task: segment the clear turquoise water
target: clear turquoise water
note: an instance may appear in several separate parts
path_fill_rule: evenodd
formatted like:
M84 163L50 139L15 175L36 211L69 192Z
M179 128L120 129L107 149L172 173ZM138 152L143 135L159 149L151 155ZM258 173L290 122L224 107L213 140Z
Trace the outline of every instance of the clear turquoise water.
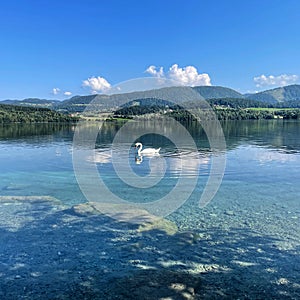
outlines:
M140 164L136 163L134 150L124 154L123 149L131 145L114 145L114 150L130 162L130 166L137 175L146 176L150 173L149 162L154 166L163 159L166 164L166 173L156 186L149 189L136 189L125 184L118 178L111 164L110 154L112 139L120 125L107 124L99 139L96 149L97 156L96 160L104 183L114 192L128 201L153 201L165 195L175 186L179 176L197 177L197 185L191 196L181 208L168 217L176 222L182 230L217 227L222 229L248 227L259 232L282 236L288 241L290 246L300 244L300 139L300 122L275 120L273 121L244 121L223 123L223 128L227 146L226 161L226 169L221 186L213 200L204 208L198 208L198 201L209 175L211 156L205 135L202 131L192 126L189 127L198 147L198 153L191 152L179 153L171 142L162 136L148 135L140 139L145 145L162 147L160 158L144 158ZM0 196L10 196L47 195L59 199L65 204L69 206L86 201L77 183L72 164L72 141L75 128L70 126L41 125L27 125L15 124L0 126ZM185 173L180 175L179 168L179 154L187 161Z

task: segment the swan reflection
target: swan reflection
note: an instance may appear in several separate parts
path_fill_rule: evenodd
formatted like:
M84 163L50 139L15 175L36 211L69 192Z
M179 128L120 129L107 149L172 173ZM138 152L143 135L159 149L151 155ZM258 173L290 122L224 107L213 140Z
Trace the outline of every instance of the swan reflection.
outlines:
M202 154L200 156L198 152L182 152L180 153L168 152L161 154L157 152L147 153L142 154L129 152L122 148L122 149L116 148L118 149L105 149L96 151L93 156L87 157L87 161L102 165L108 165L113 164L119 168L123 169L128 167L128 161L129 165L133 163L140 171L146 170L150 167L153 174L161 174L162 169L168 170L168 175L179 176L198 176L201 167L207 168L210 163L210 156Z
M137 154L135 157L135 163L137 164L141 164L143 161L143 157L149 158L160 157L160 154L156 152L151 154L149 153L148 153L141 155Z
M135 163L139 165L140 164L143 162L143 156L136 155L135 158Z

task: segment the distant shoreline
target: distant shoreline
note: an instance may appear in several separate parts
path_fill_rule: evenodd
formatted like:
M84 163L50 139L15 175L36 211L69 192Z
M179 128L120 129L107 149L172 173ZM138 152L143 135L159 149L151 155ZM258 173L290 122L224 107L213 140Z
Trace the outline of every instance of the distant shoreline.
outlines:
M0 124L19 123L76 123L79 119L78 117L67 114L63 114L59 112L46 108L37 108L22 106L10 105L4 104L0 104Z

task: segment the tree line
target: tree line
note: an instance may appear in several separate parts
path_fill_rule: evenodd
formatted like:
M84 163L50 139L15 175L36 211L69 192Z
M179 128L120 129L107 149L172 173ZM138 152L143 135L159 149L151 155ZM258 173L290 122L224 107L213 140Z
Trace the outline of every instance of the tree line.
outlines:
M258 104L260 102L254 104L252 100L248 100L256 106L247 107L245 103L237 101L234 102L235 106L230 101L223 99L222 102L219 98L218 105L214 104L211 106L213 111L219 120L231 120L272 119L276 118L289 119L300 119L300 109L296 108L280 109L276 109L269 107L262 108ZM150 114L163 114L172 117L177 120L190 121L194 120L193 111L198 115L204 118L211 116L211 113L207 113L191 103L189 103L185 106L188 110L179 105L169 106L156 106L152 105L148 106L136 106L124 107L114 112L114 118L130 118L141 115Z
M78 117L73 117L67 114L63 114L46 108L37 108L21 106L10 105L0 104L0 123L14 123L12 122L21 123L25 123L48 122L63 122L69 123L78 121Z

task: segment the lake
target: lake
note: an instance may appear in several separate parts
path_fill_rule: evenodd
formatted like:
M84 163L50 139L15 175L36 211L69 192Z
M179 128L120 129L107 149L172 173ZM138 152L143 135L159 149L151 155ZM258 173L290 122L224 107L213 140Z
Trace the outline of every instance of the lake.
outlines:
M120 123L106 122L95 139L94 156L85 155L85 145L77 144L77 154L85 163L95 165L101 179L101 184L107 186L107 191L130 203L155 203L177 188L174 198L186 197L176 206L163 211L167 219L175 222L181 232L196 231L206 242L207 250L211 255L210 259L218 261L218 255L224 252L224 259L231 268L245 264L265 264L265 273L274 275L274 281L284 278L289 282L297 282L299 278L300 230L300 122L280 120L259 120L257 121L233 121L222 123L226 146L226 153L211 151L205 132L193 124L185 124L195 143L196 148L179 149L174 142L164 136L164 126L157 124L161 134L148 133L137 139L147 147L161 147L160 156L148 157L138 157L133 146L136 140L126 141L125 135L116 141L115 136L122 126ZM10 197L19 196L50 196L59 200L67 207L86 202L87 194L82 186L84 182L78 177L87 176L90 189L100 184L91 180L90 174L75 174L73 167L72 153L74 155L73 138L76 127L68 125L46 124L9 124L0 126L0 196ZM221 183L212 199L203 207L199 207L199 199L207 184L213 157L223 155L226 165ZM258 257L267 252L268 261L260 262ZM129 181L132 174L136 175L143 181ZM240 254L231 255L227 243ZM283 273L274 271L274 263ZM285 293L292 287L286 282ZM147 186L147 180L151 180L151 185ZM177 183L183 178L183 184ZM103 194L96 194L99 199ZM299 291L299 286L292 289ZM161 209L156 204L155 209Z
M300 123L295 121L269 120L257 121L230 121L222 124L226 145L226 167L222 183L212 201L205 208L199 208L197 203L205 185L209 174L211 155L209 145L204 131L192 125L186 125L196 143L198 153L193 153L193 148L181 154L174 144L162 135L146 134L139 139L147 147L161 147L160 156L152 158L144 157L142 163L136 160L135 149L130 150L131 144L112 140L122 125L109 122L104 124L95 142L96 146L95 160L104 183L112 191L127 201L138 202L148 202L155 201L171 191L180 176L191 178L198 177L197 185L189 198L180 209L168 216L184 230L197 228L197 223L203 226L238 227L251 225L257 229L274 234L283 233L297 243L300 239L298 227L300 208L300 138ZM73 169L72 154L75 126L48 124L14 124L0 126L0 196L51 196L60 200L67 206L85 202L86 199L79 187ZM163 170L154 167L163 163L168 164L161 180L151 187L138 189L123 182L115 171L112 162L112 150L122 162L128 161L134 173L141 177L149 175L150 169L149 165L150 159L155 170L151 177L155 177L155 171L160 174ZM181 169L182 160L184 165L183 175ZM124 178L131 176L125 173ZM177 195L184 191L179 190Z

